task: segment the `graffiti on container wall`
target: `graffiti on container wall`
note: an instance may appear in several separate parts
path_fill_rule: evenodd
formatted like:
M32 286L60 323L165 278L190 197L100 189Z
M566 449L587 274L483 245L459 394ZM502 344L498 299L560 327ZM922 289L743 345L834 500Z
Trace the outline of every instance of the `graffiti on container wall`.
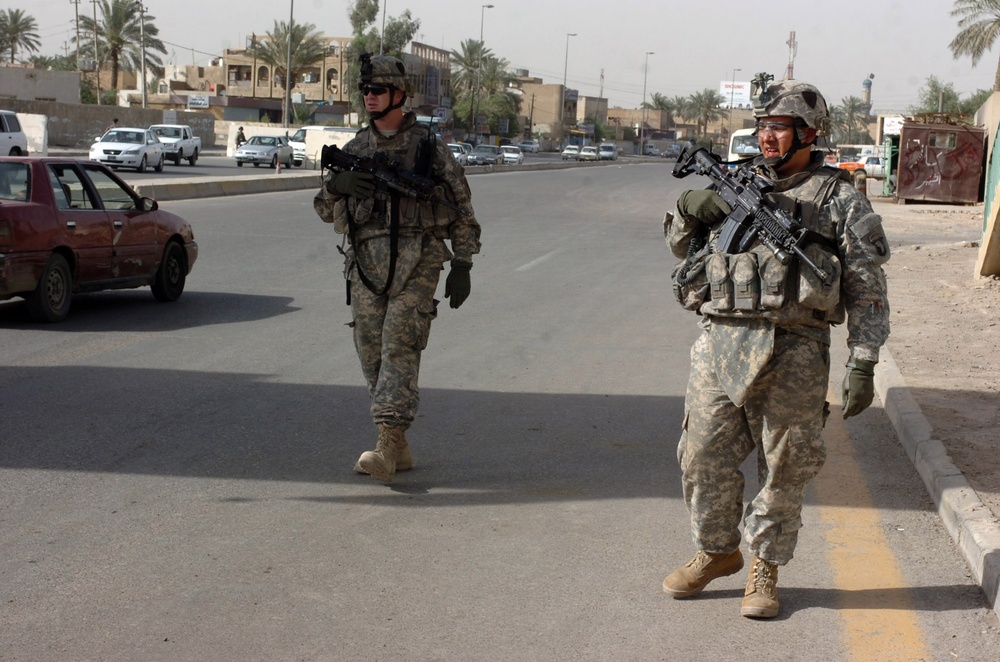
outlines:
M902 147L899 161L897 194L898 198L946 202L978 202L984 146L984 132L977 128L947 125L904 125L902 136Z

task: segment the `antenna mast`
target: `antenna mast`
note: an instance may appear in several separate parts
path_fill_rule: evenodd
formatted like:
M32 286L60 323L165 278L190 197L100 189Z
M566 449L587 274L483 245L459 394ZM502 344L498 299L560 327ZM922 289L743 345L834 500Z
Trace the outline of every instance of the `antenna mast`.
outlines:
M789 40L785 42L789 49L789 58L785 76L786 79L794 79L794 59L797 52L796 32L791 30Z

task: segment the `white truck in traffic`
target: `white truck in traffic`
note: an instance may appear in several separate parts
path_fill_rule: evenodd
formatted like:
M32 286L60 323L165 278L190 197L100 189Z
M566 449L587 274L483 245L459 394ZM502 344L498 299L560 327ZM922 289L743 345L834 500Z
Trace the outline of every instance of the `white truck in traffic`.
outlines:
M190 165L194 166L202 149L201 137L196 136L190 126L186 125L165 124L151 125L148 129L155 134L163 144L164 159L173 161L174 165L180 165L181 160L187 160Z

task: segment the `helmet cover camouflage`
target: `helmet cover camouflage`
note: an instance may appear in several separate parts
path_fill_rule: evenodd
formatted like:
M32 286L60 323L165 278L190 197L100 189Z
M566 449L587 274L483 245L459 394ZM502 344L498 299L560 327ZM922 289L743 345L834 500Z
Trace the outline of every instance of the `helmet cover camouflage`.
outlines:
M816 130L818 136L829 135L831 126L827 103L816 87L807 83L787 78L775 84L768 84L773 78L772 74L760 73L752 80L751 97L754 107L755 118L774 116L790 116L799 118L808 126Z
M394 87L405 92L409 95L411 94L410 86L403 63L397 58L386 55L373 55L369 53L362 53L359 59L360 63L360 75L358 83L359 89L368 84L380 84Z

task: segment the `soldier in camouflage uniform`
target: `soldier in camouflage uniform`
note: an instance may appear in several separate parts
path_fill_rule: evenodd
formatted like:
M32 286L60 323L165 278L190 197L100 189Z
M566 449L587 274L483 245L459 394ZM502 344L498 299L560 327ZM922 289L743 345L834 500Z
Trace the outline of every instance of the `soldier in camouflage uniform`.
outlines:
M415 417L419 398L417 385L421 352L426 347L431 323L438 313L434 296L444 264L451 261L444 294L452 308L458 308L470 294L472 258L480 249L480 227L472 212L471 195L462 166L457 163L448 147L410 113L402 110L409 90L404 66L396 57L362 55L359 86L371 121L344 148L345 153L360 157L384 156L399 162L399 171L432 178L439 196L464 212L459 213L433 201L422 202L379 187L370 173L334 169L328 172L313 204L319 216L349 240L345 268L355 344L372 399L371 412L378 431L375 450L362 453L354 469L386 483L398 471L412 468L412 455L405 433Z
M778 614L777 569L791 560L797 540L804 489L824 463L826 453L821 434L829 409L826 399L829 370L830 325L847 321L850 355L843 387L843 417L857 415L872 403L874 366L890 330L886 280L881 267L890 257L880 218L840 170L824 167L824 153L814 148L815 137L826 135L830 122L826 102L816 87L789 79L768 86L772 77L761 74L754 82L754 107L761 154L748 166L776 184L767 199L816 234L804 252L833 276L825 282L795 261L783 266L759 240L744 253L730 254L714 251L723 219L732 211L713 189L686 191L678 199L676 214L666 213L664 225L667 242L674 255L704 266L703 279L675 288L684 307L700 312L703 332L691 349L692 367L686 395L684 426L677 451L697 554L663 581L664 591L678 599L698 594L711 580L738 572L743 566L739 529L742 512L746 538L753 560L741 608L742 616L767 619ZM744 478L739 467L755 448L758 453L759 492L743 511ZM693 237L707 237L707 245L701 255L687 257Z

